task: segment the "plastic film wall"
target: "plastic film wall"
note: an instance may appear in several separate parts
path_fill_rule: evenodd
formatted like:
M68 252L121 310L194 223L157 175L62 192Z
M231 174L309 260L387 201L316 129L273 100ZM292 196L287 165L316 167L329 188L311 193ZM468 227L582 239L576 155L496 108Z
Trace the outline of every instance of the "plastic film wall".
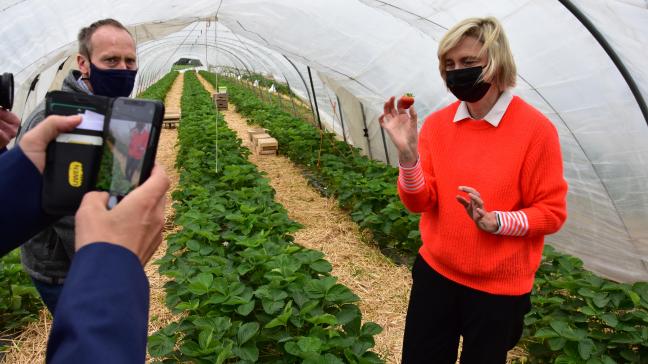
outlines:
M77 30L100 18L113 17L128 25L138 42L139 73L136 89L142 90L164 75L180 57L198 58L206 67L243 73L259 73L288 84L308 105L317 101L323 128L333 131L375 159L396 164L396 152L376 121L388 96L414 92L421 125L425 115L453 101L438 73L437 44L448 28L468 16L496 16L503 22L519 69L518 86L512 91L541 110L556 126L561 136L565 173L569 183L569 218L563 230L547 240L561 250L583 258L588 268L606 277L622 281L648 280L648 177L648 123L627 81L593 35L560 1L496 0L443 1L439 0L323 0L306 2L293 0L154 1L62 1L26 0L22 1L0 1L1 24L0 31L14 36L0 38L0 72L15 72L18 89L15 109L20 115L34 108L74 62ZM575 0L571 1L607 40L638 86L640 96L648 100L648 36L648 3L643 0ZM314 81L311 87L308 68ZM34 89L28 90L38 76Z

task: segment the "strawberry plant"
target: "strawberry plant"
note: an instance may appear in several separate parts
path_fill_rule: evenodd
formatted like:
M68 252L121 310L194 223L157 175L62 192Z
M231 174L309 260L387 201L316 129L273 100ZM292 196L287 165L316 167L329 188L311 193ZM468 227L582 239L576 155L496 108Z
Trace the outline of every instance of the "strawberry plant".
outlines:
M330 275L331 267L320 252L303 248L293 243L292 233L300 226L289 219L284 208L273 200L274 191L260 172L246 158L249 153L215 110L209 95L199 83L195 74L187 72L185 78L177 161L180 177L179 188L173 193L176 222L182 230L169 238L167 254L159 261L160 272L173 279L165 285L167 306L183 318L156 332L149 340L149 353L160 362L229 363L269 362L274 363L378 363L383 362L370 349L374 344L373 336L382 331L379 326L370 322L362 323L356 295Z
M0 331L6 334L11 334L26 324L38 318L38 312L42 306L42 302L27 273L24 272L20 260L20 251L16 249L2 258L0 262Z
M171 71L144 91L136 97L144 99L158 100L164 102L167 94L173 84L179 73L180 72L175 71Z
M532 309L525 319L524 335L519 344L530 354L523 362L530 363L648 363L648 283L622 284L603 279L584 269L581 261L574 257L557 252L547 244L537 273L532 295ZM326 194L334 195L359 225L370 229L379 244L393 247L411 256L416 254L419 236L417 223L418 218L403 213L403 207L398 200L395 185L397 170L376 162L367 161L354 149L334 139L332 135L319 131L309 124L282 111L273 105L265 104L246 88L238 85L234 80L220 77L219 81L228 85L231 99L237 106L237 110L248 117L249 121L269 129L271 134L280 141L280 151L306 169L305 173L313 179L313 184ZM213 80L213 76L205 73L204 77Z

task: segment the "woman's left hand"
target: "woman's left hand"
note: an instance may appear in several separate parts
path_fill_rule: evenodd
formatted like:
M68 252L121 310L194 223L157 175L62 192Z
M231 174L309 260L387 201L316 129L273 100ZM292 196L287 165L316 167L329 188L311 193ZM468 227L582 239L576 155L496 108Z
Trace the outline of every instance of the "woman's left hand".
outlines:
M495 212L488 212L484 207L484 203L478 191L472 187L464 186L459 186L459 191L464 192L468 194L469 200L460 195L456 196L457 201L463 205L469 216L479 228L487 232L492 233L496 232L498 228L497 220Z

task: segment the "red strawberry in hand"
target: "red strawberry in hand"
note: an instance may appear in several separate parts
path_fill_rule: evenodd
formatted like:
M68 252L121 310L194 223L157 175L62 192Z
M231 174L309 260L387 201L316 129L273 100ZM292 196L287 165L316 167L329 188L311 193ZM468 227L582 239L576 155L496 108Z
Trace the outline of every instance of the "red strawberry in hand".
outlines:
M397 103L397 108L402 109L409 109L414 103L414 95L410 93L406 93L406 94L400 97Z

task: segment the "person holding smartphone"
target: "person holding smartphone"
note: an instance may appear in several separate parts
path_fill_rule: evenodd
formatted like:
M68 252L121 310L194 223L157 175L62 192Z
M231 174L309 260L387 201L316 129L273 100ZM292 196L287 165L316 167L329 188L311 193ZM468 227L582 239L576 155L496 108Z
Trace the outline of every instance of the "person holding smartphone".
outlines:
M86 194L76 214L75 256L57 307L47 349L47 363L141 363L145 362L148 325L149 285L143 268L161 242L164 219L165 194L169 187L169 180L161 167L156 166L148 180L129 194L112 211L106 208L108 197L107 192L91 192ZM4 255L34 234L56 220L54 216L46 216L41 210L41 192L47 145L60 133L71 131L81 122L81 116L64 117L54 115L47 118L24 136L18 145L0 156L0 231L4 232L0 246L0 254Z
M516 345L522 333L524 316L530 309L530 296L536 271L540 263L545 235L557 232L567 218L566 202L567 184L564 178L559 138L555 126L540 112L510 91L516 80L516 67L502 26L496 18L488 17L463 20L450 29L440 42L438 52L440 73L448 88L459 100L428 116L418 133L418 117L414 108L395 107L393 97L386 102L380 121L398 150L400 167L398 189L401 200L408 209L421 214L420 230L423 243L412 269L413 284L406 319L402 363L456 363L459 341L463 337L461 363L506 363L507 351Z
M112 97L129 96L133 89L137 69L135 41L127 29L119 22L113 19L103 19L81 29L78 36L79 48L77 59L78 70L72 70L63 82L61 90L71 92ZM52 225L39 233L21 247L21 257L24 268L31 277L35 286L49 310L53 315L75 252L74 245L74 216L65 216ZM26 120L17 138L18 143L25 133L38 125L45 117L45 102L39 104Z

